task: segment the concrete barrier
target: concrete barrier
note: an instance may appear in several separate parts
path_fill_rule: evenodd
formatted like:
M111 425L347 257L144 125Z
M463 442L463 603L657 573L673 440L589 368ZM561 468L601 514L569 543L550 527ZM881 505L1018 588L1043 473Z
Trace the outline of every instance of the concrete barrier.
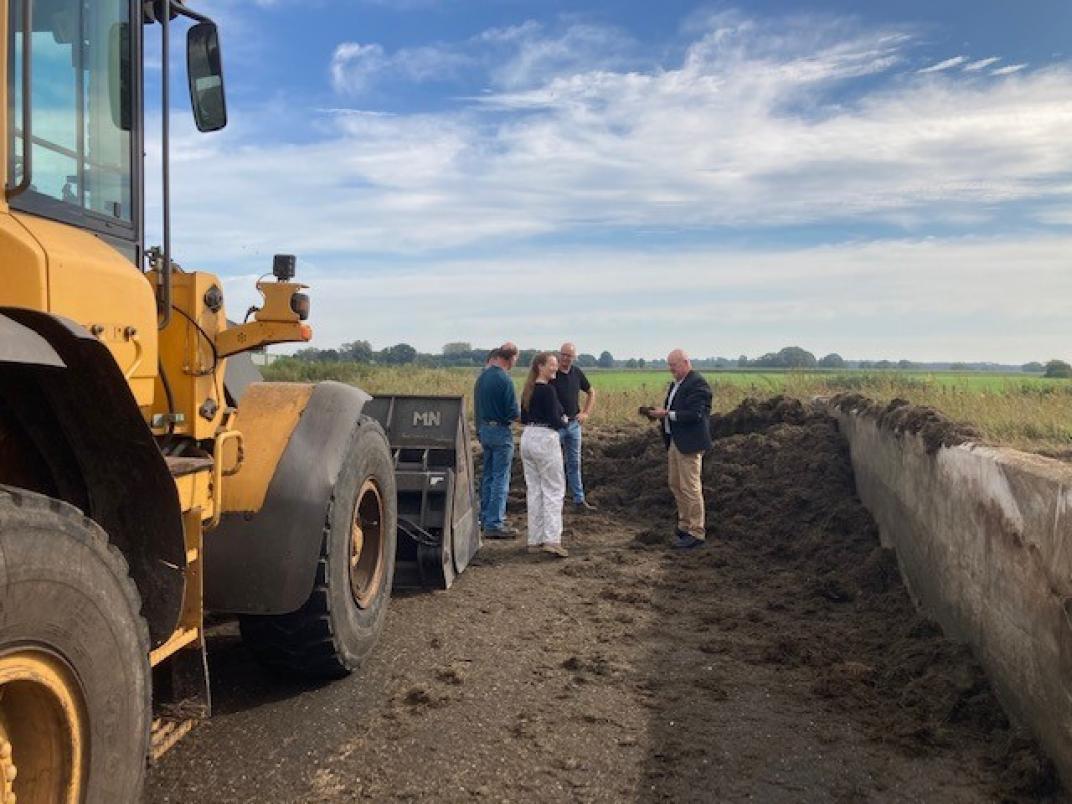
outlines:
M859 495L878 523L884 545L895 550L907 585L922 610L938 622L949 636L969 644L987 672L998 695L1012 717L1033 732L1057 766L1066 788L1072 789L1072 465L1010 449L964 444L945 446L928 431L899 427L889 408L883 411L849 398L825 402L849 442Z

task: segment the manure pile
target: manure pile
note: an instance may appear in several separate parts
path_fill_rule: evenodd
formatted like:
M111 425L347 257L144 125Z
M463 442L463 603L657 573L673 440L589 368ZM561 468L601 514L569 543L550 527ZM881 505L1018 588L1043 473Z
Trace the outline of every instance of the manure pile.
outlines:
M709 546L685 555L670 554L663 585L669 599L707 608L700 620L709 640L693 662L677 657L669 671L680 680L697 679L712 656L723 657L722 674L747 674L760 667L775 668L781 681L834 715L849 717L872 744L884 745L913 756L933 756L972 745L979 747L980 767L999 796L1024 799L1060 795L1054 769L1033 743L1010 726L980 667L966 648L944 638L938 626L918 614L902 583L894 555L880 546L876 525L856 495L848 448L832 418L795 400L781 397L761 402L747 400L736 410L711 417L715 446L705 459L703 475L708 514ZM590 496L604 514L642 525L634 550L663 550L673 528L673 501L667 488L665 452L657 431L624 429L593 434L585 444L585 476ZM702 692L690 693L680 711L681 726L703 732L703 720L715 714ZM670 642L678 622L671 616L666 626Z

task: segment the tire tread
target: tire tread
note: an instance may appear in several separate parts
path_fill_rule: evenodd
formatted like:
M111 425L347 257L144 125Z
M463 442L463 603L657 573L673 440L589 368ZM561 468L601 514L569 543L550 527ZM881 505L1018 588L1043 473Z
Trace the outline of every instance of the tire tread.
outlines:
M329 587L330 571L331 524L335 507L339 504L334 491L329 499L320 537L320 551L316 567L313 587L308 598L301 608L291 613L279 615L247 615L240 618L240 626L243 640L262 664L282 674L324 678L341 678L353 671L357 664L346 660L346 653L333 628L333 611ZM355 431L355 440L361 427L373 422L372 418L362 415Z

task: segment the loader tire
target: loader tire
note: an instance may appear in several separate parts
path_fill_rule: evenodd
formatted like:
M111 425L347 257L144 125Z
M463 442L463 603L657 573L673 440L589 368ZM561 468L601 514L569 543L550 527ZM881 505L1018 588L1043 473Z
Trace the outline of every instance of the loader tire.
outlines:
M148 626L140 613L141 601L124 558L98 525L69 504L34 493L0 485L0 766L0 801L12 792L21 804L58 801L131 802L140 800L150 740L151 702Z
M301 609L284 615L246 615L239 619L243 640L263 664L281 672L319 678L340 678L358 668L376 644L383 627L392 587L396 547L396 488L390 448L382 427L368 416L362 416L332 494L322 527L321 546L313 590Z

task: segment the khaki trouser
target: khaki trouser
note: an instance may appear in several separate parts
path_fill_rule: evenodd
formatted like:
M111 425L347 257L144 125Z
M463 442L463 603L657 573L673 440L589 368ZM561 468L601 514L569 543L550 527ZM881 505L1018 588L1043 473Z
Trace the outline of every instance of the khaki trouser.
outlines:
M701 473L703 453L682 454L672 441L668 451L668 484L676 502L678 513L678 528L700 539L705 539L705 515Z

